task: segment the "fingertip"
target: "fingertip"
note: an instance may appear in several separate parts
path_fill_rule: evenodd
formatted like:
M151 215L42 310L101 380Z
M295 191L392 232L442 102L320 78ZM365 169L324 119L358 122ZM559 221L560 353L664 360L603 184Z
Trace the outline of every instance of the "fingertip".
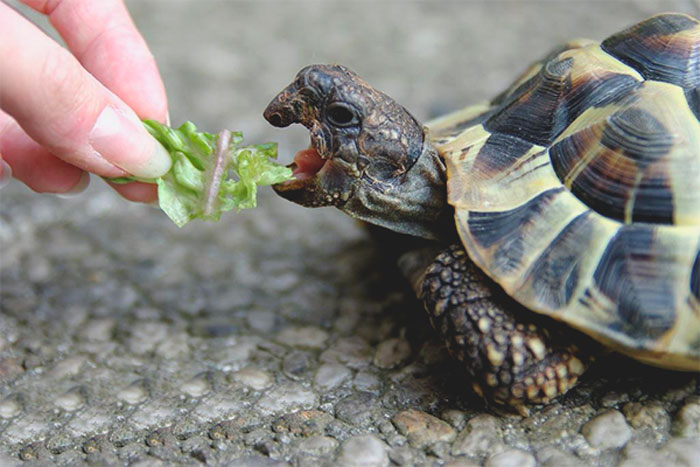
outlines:
M12 177L12 169L0 156L0 189L4 188L10 181Z
M49 19L70 49L84 67L106 87L112 91L142 118L151 118L163 122L167 112L167 99L163 81L158 70L156 60L143 37L134 24L125 5L122 0L104 0L97 2L90 0L79 0L70 2L62 2L60 7L51 9Z
M131 174L143 178L158 178L167 172L172 164L172 160L165 148L150 135L138 119L130 111L118 109L108 104L97 118L89 135L89 142L92 147L101 158Z
M150 204L158 201L157 189L157 185L138 182L123 184L118 184L106 182L122 196L129 201Z
M73 187L62 193L57 193L57 196L64 198L69 198L74 197L82 193L86 190L89 185L90 181L90 176L88 172L82 172L80 177Z
M78 168L58 158L26 135L13 121L2 134L3 152L1 158L3 163L7 165L2 167L3 178L10 175L25 184L32 190L39 193L63 193L73 190L78 184L90 181L83 179L85 172Z

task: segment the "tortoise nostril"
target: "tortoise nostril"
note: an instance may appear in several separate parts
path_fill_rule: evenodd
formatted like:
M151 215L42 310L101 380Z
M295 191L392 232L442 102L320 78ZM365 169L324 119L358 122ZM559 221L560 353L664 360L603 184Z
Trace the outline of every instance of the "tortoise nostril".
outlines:
M283 121L282 116L278 113L274 113L270 115L269 115L267 119L270 124L276 127L283 127Z

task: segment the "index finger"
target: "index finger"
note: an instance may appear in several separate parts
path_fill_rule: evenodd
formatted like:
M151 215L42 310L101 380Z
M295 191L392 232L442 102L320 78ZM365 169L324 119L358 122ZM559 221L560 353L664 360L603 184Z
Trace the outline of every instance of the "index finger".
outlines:
M58 157L82 169L106 176L123 176L123 171L145 178L156 178L168 170L172 161L166 151L145 129L135 112L84 69L72 54L51 40L31 23L4 3L0 1L0 29L3 33L3 39L0 43L0 108L12 116L28 135Z
M82 65L106 87L112 91L136 112L139 117L155 119L164 122L167 115L167 100L162 80L157 69L156 63L143 38L136 28L122 0L21 0L26 5L48 16L51 23L64 40L67 46Z

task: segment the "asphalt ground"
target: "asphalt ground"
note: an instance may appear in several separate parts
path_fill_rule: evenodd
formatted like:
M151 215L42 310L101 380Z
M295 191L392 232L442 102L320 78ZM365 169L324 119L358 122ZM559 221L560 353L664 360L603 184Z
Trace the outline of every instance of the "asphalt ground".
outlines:
M700 390L697 376L652 369L613 354L602 359L569 395L525 418L484 406L436 339L423 312L392 264L363 227L331 209L310 210L291 205L264 189L257 209L230 214L217 224L196 223L179 230L155 208L127 203L96 178L86 193L68 199L33 193L15 182L0 193L0 465L127 465L217 464L236 465L700 465ZM126 3L158 61L168 91L172 123L190 120L211 131L227 128L243 131L248 142L278 141L284 163L309 140L302 128L279 130L269 127L260 116L267 102L309 63L343 63L424 119L495 96L532 62L558 44L579 36L599 39L659 11L681 11L700 16L700 5L692 1L284 1L139 0Z

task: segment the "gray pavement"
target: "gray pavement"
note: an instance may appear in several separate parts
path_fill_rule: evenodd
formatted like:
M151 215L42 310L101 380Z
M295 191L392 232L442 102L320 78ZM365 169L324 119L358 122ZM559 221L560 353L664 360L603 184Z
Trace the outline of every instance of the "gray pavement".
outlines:
M255 210L228 215L218 224L197 224L178 229L155 209L123 202L97 179L85 194L68 199L36 194L14 183L0 193L0 465L174 465L447 465L451 466L700 465L700 389L698 376L651 369L617 356L605 357L567 397L524 418L485 407L436 340L421 309L391 264L359 225L331 209L307 210L287 203L265 189ZM346 64L423 118L494 96L531 62L557 44L573 37L601 38L653 13L674 9L700 15L700 5L691 1L407 2L140 0L127 3L159 62L169 95L173 123L189 119L212 131L225 127L244 131L247 141L279 140L283 161L307 143L302 129L282 131L268 127L260 115L267 102L307 63L334 62Z

